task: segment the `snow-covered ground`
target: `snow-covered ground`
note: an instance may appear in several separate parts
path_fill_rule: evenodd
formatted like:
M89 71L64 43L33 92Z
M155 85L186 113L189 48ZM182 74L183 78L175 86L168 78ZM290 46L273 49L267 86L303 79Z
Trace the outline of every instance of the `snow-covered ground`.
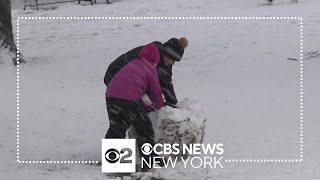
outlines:
M45 160L59 161L64 160L96 161L100 159L101 139L108 128L108 119L105 107L103 76L108 65L117 57L128 50L155 40L164 42L173 37L185 36L190 40L182 61L174 65L173 79L177 95L180 100L186 97L196 99L202 104L207 115L206 133L204 139L206 143L224 143L224 159L300 159L300 111L299 107L300 63L286 58L300 58L300 19L287 19L285 20L20 20L20 49L28 63L20 66L20 160L36 161ZM287 0L275 1L275 6L262 6L263 0L230 0L226 2L215 0L192 1L188 0L163 1L150 0L112 1L110 5L104 4L104 0L97 0L99 4L92 6L87 2L53 5L53 10L29 10L14 9L13 18L31 16L35 17L82 16L90 17L113 16L244 16L259 17L282 16L303 17L303 48L305 53L320 50L320 0L302 0L297 4L292 4ZM290 179L320 179L320 156L317 152L320 147L319 119L320 93L319 75L320 57L304 60L304 121L303 162L262 162L224 162L224 169L199 169L159 170L158 172L168 179ZM101 168L82 164L17 164L16 156L16 69L8 62L0 65L1 99L0 110L1 130L0 145L1 154L0 179L108 179L101 172ZM14 7L20 8L22 4L15 4ZM16 31L16 19L13 24Z

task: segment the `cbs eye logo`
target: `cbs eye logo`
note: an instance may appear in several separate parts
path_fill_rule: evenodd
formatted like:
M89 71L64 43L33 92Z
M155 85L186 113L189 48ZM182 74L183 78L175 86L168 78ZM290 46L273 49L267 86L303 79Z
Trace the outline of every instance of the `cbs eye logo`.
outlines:
M153 152L152 145L148 143L144 143L141 148L142 153L146 155L149 155Z
M111 148L112 149L108 149L105 153L105 160L111 164L116 163L120 160L120 163L132 163L132 160L128 159L129 158L132 156L132 150L129 148L122 148L119 152L117 149Z

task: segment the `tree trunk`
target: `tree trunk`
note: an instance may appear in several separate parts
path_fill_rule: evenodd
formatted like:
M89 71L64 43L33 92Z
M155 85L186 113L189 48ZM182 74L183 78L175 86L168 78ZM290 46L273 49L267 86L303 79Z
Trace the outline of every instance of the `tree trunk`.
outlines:
M11 6L11 4L10 0L0 0L0 48L5 47L5 48L9 48L9 51L12 53L13 59L12 59L15 65L17 64L17 57L16 59L17 52L17 48L15 44L14 39L12 28ZM20 62L24 62L21 58L23 57L20 57Z
M8 47L9 45L11 50L16 49L16 48L13 37L11 17L11 5L10 0L1 0L0 3L0 39L3 40L2 46L5 43Z

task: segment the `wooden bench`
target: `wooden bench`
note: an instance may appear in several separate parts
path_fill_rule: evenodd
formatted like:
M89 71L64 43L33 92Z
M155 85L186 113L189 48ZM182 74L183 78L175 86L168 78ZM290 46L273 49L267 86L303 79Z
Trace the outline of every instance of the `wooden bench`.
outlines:
M91 1L89 0L79 0L78 3L79 5L80 3L80 1ZM110 4L109 0L106 0L108 5L109 4ZM98 0L94 0L95 5L96 3L96 1ZM91 0L92 6L93 4Z
M34 3L33 4L27 3L27 0L25 0L24 10L26 10L27 7L36 7L37 10L39 10L39 6L44 5L54 4L63 3L71 2L75 2L78 0L67 0L65 1L51 2L40 3L38 2L42 0L34 0Z
M275 0L265 0L267 1L267 5L273 5L273 1ZM298 0L292 0L289 2L294 3L298 3Z
M90 1L92 6L93 4L93 0L79 0L78 3L79 5L81 1ZM96 2L95 1L95 3L96 3Z
M25 0L24 10L26 10L27 7L36 7L37 10L39 10L39 6L43 5L56 4L61 3L74 2L78 1L78 3L79 5L81 1L90 1L93 6L93 1L96 5L96 0L63 0L55 2L50 2L40 3L38 2L42 0L34 0L34 3L33 4L27 3L27 0ZM109 3L110 5L109 0L106 0L108 5Z

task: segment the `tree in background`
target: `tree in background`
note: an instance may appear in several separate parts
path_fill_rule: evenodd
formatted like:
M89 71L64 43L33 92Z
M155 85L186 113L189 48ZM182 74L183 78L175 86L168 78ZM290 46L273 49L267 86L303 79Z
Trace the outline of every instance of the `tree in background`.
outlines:
M11 6L11 4L10 0L0 0L0 48L5 48L9 50L10 54L12 57L13 62L16 66L17 62L17 57L16 59L17 52L17 48L15 43L14 40L12 28ZM23 62L24 63L25 61L20 57L19 63Z

